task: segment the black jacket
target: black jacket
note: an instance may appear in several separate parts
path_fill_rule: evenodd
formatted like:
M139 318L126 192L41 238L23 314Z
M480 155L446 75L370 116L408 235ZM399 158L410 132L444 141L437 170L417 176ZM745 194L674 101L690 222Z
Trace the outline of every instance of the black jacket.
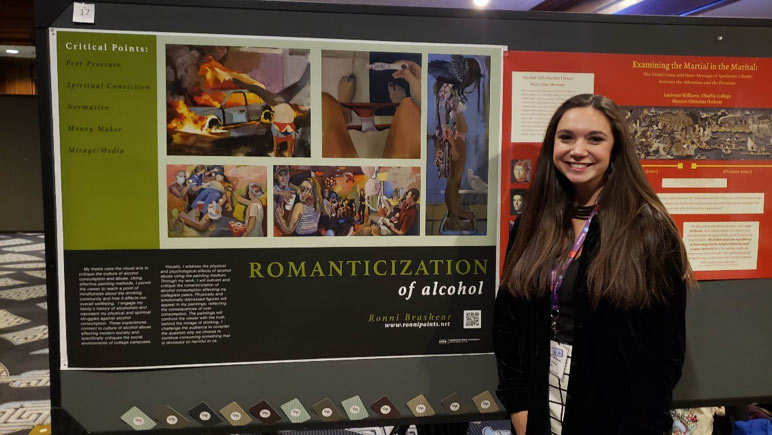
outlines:
M596 219L591 224L579 263L574 289L575 321L571 367L562 435L607 434L633 435L670 433L672 422L669 412L673 389L680 377L685 348L685 313L686 289L682 279L680 251L676 245L670 253L652 253L652 255L670 255L672 282L682 283L669 291L669 302L644 309L625 310L603 303L592 311L586 297L587 266L599 247L600 229ZM517 298L504 288L500 288L496 299L494 319L494 350L497 358L499 377L498 396L509 413L528 410L527 435L542 435L549 426L548 395L550 308L548 296L529 301Z

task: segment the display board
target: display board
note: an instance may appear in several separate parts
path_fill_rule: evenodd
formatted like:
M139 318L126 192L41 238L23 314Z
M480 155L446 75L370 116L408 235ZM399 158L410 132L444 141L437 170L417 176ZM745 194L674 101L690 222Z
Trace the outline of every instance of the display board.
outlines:
M66 347L51 346L54 426L98 432L188 426L180 432L198 433L203 426L214 433L244 432L462 421L505 417L493 394L497 383L494 357L488 353L488 311L495 287L497 220L498 145L510 135L499 136L501 64L496 64L502 45L512 50L705 56L766 57L772 32L750 21L571 16L505 13L478 14L430 9L357 8L300 4L224 2L214 9L182 1L148 4L115 1L97 3L94 24L74 24L72 4L38 10L41 65L47 65L40 88L44 119L56 120L44 128L44 163L49 186L61 182L61 195L46 192L49 265L63 278L50 282L51 333ZM772 327L762 308L772 302L767 279L708 281L689 299L687 361L674 399L681 405L765 397L772 388L759 363L772 357L755 345L771 338ZM346 236L324 237L291 236L292 218L274 206L284 200L273 196L286 173L296 199L324 186L353 200L349 214L397 205L417 185L418 235ZM410 98L420 110L419 157L387 147L388 137L376 141L381 153L372 158L373 142L362 144L348 125L380 132L400 114L379 112L370 122L353 112L383 101L356 99L377 94L359 76L354 83L342 72L365 66L370 82L378 63L403 65L409 60L421 65L420 95L406 86L378 86L387 98ZM123 282L138 298L125 321L159 333L148 338L123 337L107 345L84 345L79 291L66 296L68 287L102 292L106 282ZM431 61L452 65L456 54L468 65L480 66L478 85L458 78L466 99L462 125L470 120L465 137L458 121L447 123L459 106L442 88L440 68L431 73ZM442 161L460 140L465 143L466 161L458 193L460 208L474 213L474 225L453 222L445 216L448 180L458 178ZM135 87L130 104L110 98L106 89L72 89L68 98L80 108L63 111L61 93L67 94L67 81L118 83ZM208 52L239 88L207 84L183 59ZM123 150L142 151L135 168L93 164L120 160L118 141L109 141L115 154L88 153L87 138L127 137ZM206 337L191 324L179 326L192 339L187 344L160 332L161 308L206 321ZM208 188L232 193L230 211L222 199L175 201L175 194L195 184L200 165ZM193 289L191 298L170 297L161 304L160 275L178 292L185 279L205 279L210 290ZM282 56L281 77L270 85L253 59L266 55ZM136 51L68 53L66 43L149 48ZM180 96L200 121L197 128L177 124ZM405 323L403 316L433 314L452 318L408 320L407 330L387 331L385 324ZM227 302L232 313L203 312L192 302L201 297L211 305ZM97 122L100 105L124 111L111 122ZM323 115L326 103L347 104L336 121ZM90 61L121 66L111 70L65 64ZM327 143L325 121L340 126L346 129ZM216 61L223 48L242 57L235 63ZM185 277L186 269L166 266L190 264L205 276ZM204 94L225 102L223 110L204 102ZM293 123L279 118L289 113L277 98L288 98ZM148 319L141 303L156 307L155 320ZM194 77L200 88L192 91L183 77ZM236 340L237 347L200 340ZM98 131L99 125L121 127L121 132ZM113 334L97 323L95 337ZM399 53L399 57L372 58L373 53ZM261 212L266 226L249 225ZM309 67L308 92L303 91L306 63ZM156 279L158 292L146 290L150 279ZM368 186L379 185L374 204ZM730 300L740 311L721 310ZM60 152L65 139L75 152ZM258 137L245 145L241 133ZM185 151L209 147L208 155ZM740 44L737 34L757 44ZM412 260L404 277L402 260ZM95 133L76 129L91 124ZM719 34L727 45L715 44Z
M499 109L499 93L502 50L496 47L190 35L77 32L50 29L56 185L60 200L58 221L61 368L129 368L278 361L483 353L491 351L489 316L495 293L495 219L495 193L486 187L496 182ZM100 208L93 208L93 197L100 197Z
M772 191L765 181L772 173L772 114L770 88L764 85L772 79L772 58L711 57L622 54L532 52L510 51L506 54L504 78L504 141L502 147L502 173L509 173L502 180L502 210L501 246L506 246L508 229L522 208L546 127L552 114L566 98L581 93L598 93L610 97L625 110L644 172L681 231L692 268L699 280L763 278L772 278Z

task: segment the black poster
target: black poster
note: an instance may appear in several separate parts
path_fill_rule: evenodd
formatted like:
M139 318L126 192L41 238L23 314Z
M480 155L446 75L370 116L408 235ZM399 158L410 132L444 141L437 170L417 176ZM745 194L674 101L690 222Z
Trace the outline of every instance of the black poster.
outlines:
M490 324L494 293L495 247L404 247L400 248L323 248L256 250L66 251L65 268L67 335L71 367L139 367L260 361L474 353L491 351Z

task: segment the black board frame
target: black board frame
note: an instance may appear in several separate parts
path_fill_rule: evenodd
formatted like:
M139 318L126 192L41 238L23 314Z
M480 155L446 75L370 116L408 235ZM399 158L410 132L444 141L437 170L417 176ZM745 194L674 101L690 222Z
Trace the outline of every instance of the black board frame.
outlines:
M325 38L507 45L510 50L559 51L749 57L772 57L772 20L755 19L597 15L533 12L457 10L433 8L405 8L243 0L223 0L209 5L197 0L107 0L96 3L98 30L233 34ZM55 429L66 433L85 432L83 426L97 427L118 417L105 414L98 406L100 397L114 395L137 382L173 385L219 373L223 378L221 395L229 397L228 385L237 385L240 376L258 380L287 376L298 368L315 377L327 377L346 370L349 382L377 376L402 380L406 396L443 389L431 379L476 373L470 381L470 391L495 388L495 367L492 355L444 359L423 358L406 364L407 360L383 361L357 361L226 367L212 367L123 372L59 371L58 280L48 279L52 414ZM687 311L687 357L682 378L674 393L674 407L745 403L772 399L772 384L768 361L772 361L772 334L772 279L701 282L701 288L690 295ZM48 35L49 28L94 29L94 25L72 24L72 2L65 0L50 0L35 2L40 122L43 175L47 274L52 278L57 276L56 242L53 155L53 135ZM326 429L367 425L415 423L415 418L276 425L269 430ZM444 416L421 418L422 423L470 420L468 415L462 417ZM299 376L306 388L331 388L326 384L308 384L308 376ZM503 413L475 415L473 419L506 418ZM248 426L239 428L239 432L262 432L266 427ZM206 429L211 433L229 433L236 429L229 427ZM139 394L127 401L142 407L144 398ZM127 430L96 430L96 433L132 433ZM200 429L182 429L176 433L200 433ZM285 24L294 19L295 27Z

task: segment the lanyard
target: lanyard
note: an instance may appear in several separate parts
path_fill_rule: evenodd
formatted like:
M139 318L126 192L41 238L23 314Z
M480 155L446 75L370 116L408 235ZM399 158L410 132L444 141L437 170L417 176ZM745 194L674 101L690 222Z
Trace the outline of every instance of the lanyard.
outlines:
M562 263L558 263L552 270L550 276L550 291L551 309L552 331L554 337L557 332L557 321L559 317L559 299L558 294L563 282L565 273L571 264L575 259L585 240L588 232L591 221L598 211L597 205L592 211L580 233L577 237L567 258Z

